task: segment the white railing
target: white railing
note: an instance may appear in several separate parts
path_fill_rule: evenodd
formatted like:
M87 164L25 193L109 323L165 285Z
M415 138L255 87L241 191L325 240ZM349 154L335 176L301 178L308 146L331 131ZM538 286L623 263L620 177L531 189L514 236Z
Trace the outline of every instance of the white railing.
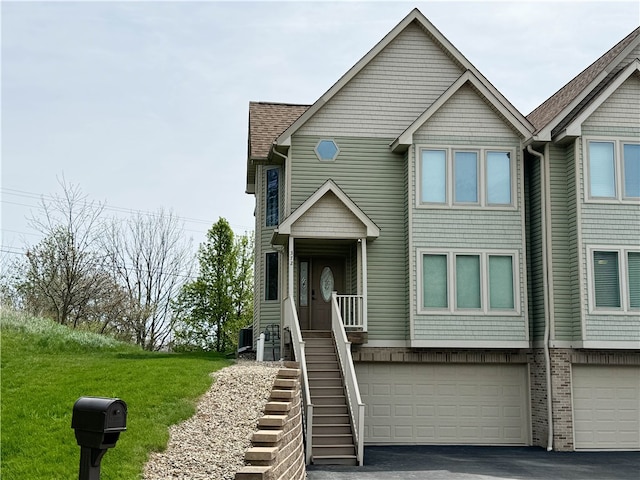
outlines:
M346 329L363 329L364 325L363 318L363 295L336 295L338 307L341 314L343 324Z
M296 360L300 365L302 380L302 387L304 415L303 427L306 444L305 455L306 465L311 464L312 445L313 405L311 401L307 371L306 367L305 348L305 343L302 338L295 306L292 298L288 297L283 301L284 325L290 329L292 346Z
M341 310L338 303L337 292L333 292L332 297L332 329L335 340L346 390L348 408L349 408L354 435L358 465L363 465L364 442L363 440L364 426L365 406L361 399L351 352L350 343L348 340L341 316Z

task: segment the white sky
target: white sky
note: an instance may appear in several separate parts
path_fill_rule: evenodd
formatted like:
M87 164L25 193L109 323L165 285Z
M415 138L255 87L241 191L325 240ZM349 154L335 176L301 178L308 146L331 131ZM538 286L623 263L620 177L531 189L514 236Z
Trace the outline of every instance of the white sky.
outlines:
M185 226L195 245L203 241L206 230L220 217L225 217L238 234L253 229L254 196L244 194L249 100L312 104L389 31L416 6L525 116L640 24L640 2L612 2L339 2L89 2L1 2L2 256L10 255L39 240L25 220L37 206L39 196L61 192L57 179L63 175L68 183L76 184L94 200L112 207L153 212L162 207L188 220Z

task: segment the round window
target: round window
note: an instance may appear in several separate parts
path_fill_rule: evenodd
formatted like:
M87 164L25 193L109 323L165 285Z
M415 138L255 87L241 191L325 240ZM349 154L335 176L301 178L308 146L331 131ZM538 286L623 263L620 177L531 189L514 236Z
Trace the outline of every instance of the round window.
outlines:
M321 272L320 281L320 287L322 296L325 302L329 302L332 292L334 288L334 277L332 271L330 267L326 266Z

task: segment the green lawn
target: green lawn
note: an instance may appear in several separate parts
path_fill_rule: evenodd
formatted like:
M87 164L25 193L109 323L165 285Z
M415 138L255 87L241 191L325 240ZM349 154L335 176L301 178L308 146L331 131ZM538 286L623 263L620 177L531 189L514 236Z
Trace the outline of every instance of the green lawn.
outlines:
M101 464L101 480L123 480L140 478L143 466L150 452L164 449L168 439L168 426L192 416L197 398L211 385L210 373L230 364L229 360L215 354L180 354L152 353L96 335L74 331L45 320L29 318L3 310L1 317L1 403L0 472L3 480L77 479L80 452L71 425L73 403L81 396L119 397L128 404L127 431L122 433L116 447L106 452Z

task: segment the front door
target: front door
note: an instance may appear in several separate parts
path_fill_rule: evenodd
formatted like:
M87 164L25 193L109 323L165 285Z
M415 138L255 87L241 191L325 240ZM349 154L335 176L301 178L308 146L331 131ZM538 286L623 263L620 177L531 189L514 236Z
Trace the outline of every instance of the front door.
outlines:
M308 306L302 304L307 302L302 301L298 309L301 329L320 330L331 330L331 297L333 290L343 294L344 284L344 258L336 257L313 257L308 262L309 267L308 278L310 279L309 298ZM303 267L301 273L303 277L307 267ZM307 280L301 278L301 284Z

